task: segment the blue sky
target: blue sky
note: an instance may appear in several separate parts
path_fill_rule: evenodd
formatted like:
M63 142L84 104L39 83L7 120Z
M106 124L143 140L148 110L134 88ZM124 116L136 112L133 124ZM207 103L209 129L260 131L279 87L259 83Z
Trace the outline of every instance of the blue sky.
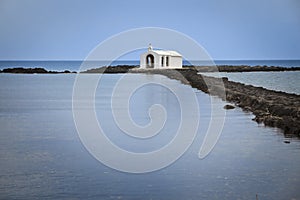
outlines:
M249 1L243 0L210 0L204 1L198 0L170 1L154 0L145 1L137 0L118 1L114 0L93 1L49 0L0 0L0 60L22 60L26 59L49 60L77 60L84 59L91 50L102 41L115 34L132 28L149 27L160 27L172 29L183 33L193 38L206 49L213 59L300 59L300 0L253 0Z

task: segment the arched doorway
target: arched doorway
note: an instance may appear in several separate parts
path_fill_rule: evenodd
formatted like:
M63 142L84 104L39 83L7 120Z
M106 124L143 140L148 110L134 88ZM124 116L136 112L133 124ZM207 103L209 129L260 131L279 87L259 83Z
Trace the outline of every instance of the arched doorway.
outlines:
M154 68L154 56L151 54L150 54L146 56L146 67L149 68Z

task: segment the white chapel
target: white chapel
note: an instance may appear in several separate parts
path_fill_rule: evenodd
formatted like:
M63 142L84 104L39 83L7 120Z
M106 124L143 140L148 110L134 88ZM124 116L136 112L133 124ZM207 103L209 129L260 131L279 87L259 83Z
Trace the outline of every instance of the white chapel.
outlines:
M172 69L177 68L182 68L182 55L175 51L165 50L153 50L151 44L149 44L148 51L140 55L140 68L153 68L157 69L170 68Z

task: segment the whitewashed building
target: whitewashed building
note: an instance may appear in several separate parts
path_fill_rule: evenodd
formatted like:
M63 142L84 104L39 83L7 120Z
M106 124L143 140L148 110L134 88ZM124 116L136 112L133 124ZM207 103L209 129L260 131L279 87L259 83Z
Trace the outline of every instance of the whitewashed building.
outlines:
M153 50L151 44L150 44L147 52L141 54L140 59L140 68L153 68L157 69L170 68L172 69L177 68L182 68L182 55L175 51L165 50Z

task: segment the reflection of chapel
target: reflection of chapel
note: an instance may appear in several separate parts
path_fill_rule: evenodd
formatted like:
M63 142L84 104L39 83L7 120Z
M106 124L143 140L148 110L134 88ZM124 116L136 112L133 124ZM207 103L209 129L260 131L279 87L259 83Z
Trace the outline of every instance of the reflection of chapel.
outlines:
M167 68L182 68L182 57L179 53L175 51L163 50L153 50L151 44L149 44L148 51L140 55L140 67L143 68L160 68L158 69Z

